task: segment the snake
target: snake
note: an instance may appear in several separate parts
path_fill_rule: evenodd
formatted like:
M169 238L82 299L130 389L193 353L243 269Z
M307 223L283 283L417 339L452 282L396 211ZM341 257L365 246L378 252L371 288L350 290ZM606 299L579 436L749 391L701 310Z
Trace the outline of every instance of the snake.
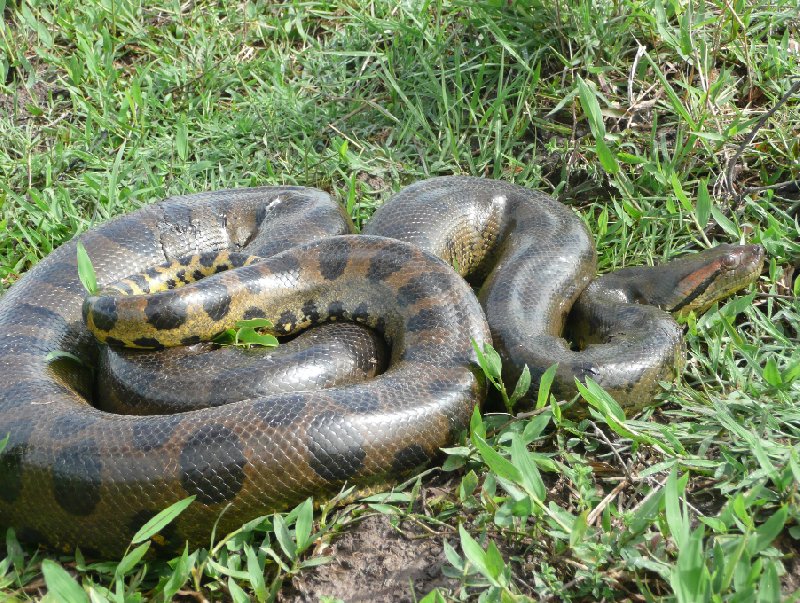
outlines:
M306 187L256 187L172 197L101 224L61 246L21 277L0 300L0 438L8 436L0 457L0 526L14 527L19 538L66 550L78 546L89 555L119 555L142 525L167 506L193 495L194 501L153 542L153 547L209 546L212 534L222 535L259 516L285 509L310 497L331 496L350 485L367 488L383 484L431 462L463 432L475 407L482 404L489 388L476 352L493 344L503 360L503 379L510 384L528 367L533 379L529 401L546 367L558 364L553 390L558 396L574 396L576 382L590 377L611 392L629 412L653 402L661 381L676 378L686 357L680 330L671 314L698 311L756 280L765 256L758 245L722 245L657 267L624 269L596 279L596 247L580 216L548 195L507 182L454 175L417 182L400 191L377 211L357 236L348 215L326 192ZM218 370L234 370L234 381L245 381L251 367L239 372L210 360L200 361L207 380L176 376L177 389L204 399L203 407L180 407L175 414L162 414L164 400L129 416L103 407L102 397L115 398L126 386L103 385L95 367L132 361L135 371L158 368L167 376L207 350L171 357L173 346L200 346L237 322L256 318L270 320L272 333L293 337L308 327L351 324L355 343L332 348L337 355L346 347L374 346L361 355L371 366L317 390L295 387L241 391L209 402ZM82 243L93 263L98 289L87 294L78 275L77 245ZM573 343L563 338L567 318L589 324L569 327ZM208 269L189 278L199 263Z

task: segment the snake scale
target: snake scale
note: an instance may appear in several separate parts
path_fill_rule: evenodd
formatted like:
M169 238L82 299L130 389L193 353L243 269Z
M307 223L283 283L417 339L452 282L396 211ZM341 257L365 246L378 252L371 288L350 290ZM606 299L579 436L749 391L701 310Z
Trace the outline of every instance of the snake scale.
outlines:
M652 400L659 380L673 378L684 363L680 330L668 313L641 302L677 311L701 308L755 280L764 256L759 246L723 246L656 268L656 279L646 280L647 270L629 269L594 280L596 259L592 238L577 215L546 195L504 182L464 177L442 177L410 185L376 212L362 235L351 235L351 221L325 192L301 187L263 187L174 197L110 221L61 246L21 278L0 300L0 436L10 435L0 459L0 525L14 527L22 539L98 554L119 554L142 523L173 502L194 494L196 500L162 535L161 543L172 548L188 539L194 545L207 545L213 525L220 535L257 516L295 504L308 496L335 493L345 484L370 486L423 465L453 440L487 392L473 346L493 342L503 358L509 384L528 364L535 380L549 364L560 363L554 389L562 397L574 393L574 378L593 377L631 411ZM352 378L317 392L299 388L236 394L220 403L172 414L122 415L98 409L105 387L96 385L91 367L123 341L142 347L169 346L211 337L241 318L269 318L280 335L330 321L351 322L382 340L366 355L375 366L385 344L389 367L372 379ZM152 267L167 262L174 270L230 251L257 259L232 261L241 266L146 296L124 294L123 278L154 273ZM90 254L102 291L86 298L77 273L76 244L79 239ZM586 349L577 352L561 336L565 319L577 299L574 312L592 326L572 329ZM473 283L485 279L478 298L452 267ZM215 389L213 380L196 384L195 394ZM193 380L186 377L177 388L191 393ZM82 362L56 355L51 352L67 352ZM174 366L147 356L154 365ZM201 371L215 372L213 361Z

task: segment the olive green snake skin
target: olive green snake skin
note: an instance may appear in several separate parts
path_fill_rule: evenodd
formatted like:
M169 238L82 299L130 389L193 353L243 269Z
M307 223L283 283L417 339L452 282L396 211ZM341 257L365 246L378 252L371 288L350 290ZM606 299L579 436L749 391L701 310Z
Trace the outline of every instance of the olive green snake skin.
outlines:
M22 539L93 553L119 554L139 527L161 509L192 494L196 499L158 541L171 549L188 539L192 545L207 546L213 525L219 536L258 516L293 505L311 495L327 496L350 484L366 487L387 481L427 463L467 425L474 406L483 402L487 389L472 346L492 343L502 355L510 384L527 364L536 380L549 365L560 364L553 390L561 397L573 395L575 378L593 377L631 412L652 401L661 380L674 378L684 364L681 331L669 314L643 302L680 312L703 307L755 280L764 256L759 246L724 246L652 269L629 269L595 280L595 248L586 227L572 211L545 195L503 182L448 176L417 183L400 192L375 214L362 235L351 235L351 222L325 192L299 187L266 187L174 197L102 224L59 248L27 273L0 300L0 437L10 435L0 459L0 525L14 527ZM98 409L110 386L95 384L92 367L123 341L146 348L190 344L214 336L241 318L269 318L276 333L290 335L314 324L348 321L380 341L365 354L370 369L345 369L345 379L316 392L303 389L235 391L222 402L173 414L122 415ZM124 282L167 262L175 269L218 257L228 249L237 267L146 296L126 293ZM76 241L80 240L92 258L101 292L87 297L77 277ZM572 305L579 320L572 336L587 348L576 352L561 336ZM216 390L214 362L200 370L214 374L194 389ZM486 277L478 298L452 267L472 282ZM178 360L147 360L166 368ZM257 256L250 265L235 253ZM176 389L191 389L188 377ZM388 368L380 356L386 345Z

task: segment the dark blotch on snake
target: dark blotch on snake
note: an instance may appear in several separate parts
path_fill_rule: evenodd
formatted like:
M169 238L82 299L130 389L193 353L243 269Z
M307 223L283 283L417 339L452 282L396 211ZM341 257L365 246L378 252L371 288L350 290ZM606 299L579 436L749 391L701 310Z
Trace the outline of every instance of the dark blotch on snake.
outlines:
M330 281L335 280L343 274L349 260L350 247L348 242L343 241L336 241L327 254L320 257L319 262L320 272L325 279Z
M443 273L423 273L409 280L408 283L399 288L397 294L398 302L403 306L407 306L412 305L423 299L436 295L449 290L452 286L452 284Z
M28 448L28 443L33 427L33 423L20 421L13 421L7 424L0 425L0 433L9 437L5 450L0 453L0 483L2 487L0 491L0 498L10 503L15 501L22 491L22 464Z
M345 481L353 476L361 469L366 453L363 447L363 441L361 435L350 422L349 418L326 410L313 418L307 429L307 445L310 455L309 464L316 473L328 481L337 482Z
M156 350L164 349L164 346L157 339L149 337L139 337L141 338L134 339L132 343L137 346L147 349Z
M332 301L328 307L327 312L329 319L339 319L344 318L345 314L343 302L339 301Z
M223 425L215 424L206 424L199 428L187 438L180 455L181 483L188 495L197 495L197 501L206 504L214 504L232 500L242 488L245 477L243 468L246 462L241 442L234 432Z
M3 400L12 400L17 404L24 404L34 402L42 402L46 396L70 396L71 390L59 383L43 379L35 379L35 380L19 382L9 386L4 386L3 395ZM0 430L0 439L6 436L6 432Z
M204 278L204 276L205 276L201 270L197 269L195 269L192 276L193 276L194 281L198 281Z
M364 302L362 302L355 308L352 314L352 320L359 322L367 322L369 315L368 305Z
M197 335L192 335L181 339L181 345L185 346L189 346L197 344L201 342L201 337Z
M94 440L88 440L83 442L65 447L58 451L55 457L52 468L52 482L55 499L61 508L72 515L83 516L90 515L100 500L100 490L102 483L102 463L99 450Z
M215 322L222 320L227 315L230 310L231 298L227 288L222 284L215 284L213 290L209 290L203 301L203 308L207 315Z
M286 273L299 271L300 267L299 261L291 251L285 251L269 259L269 268L274 273Z
M282 330L286 328L293 329L296 325L298 321L296 314L290 310L286 310L282 312L275 326Z
M396 452L392 462L392 471L398 473L403 473L418 468L431 460L423 447L418 444L412 444Z
M155 420L147 418L140 418L132 425L132 435L131 439L134 446L139 451L146 452L160 448L166 444L172 436L181 421L180 415L166 415L159 417Z
M243 319L248 320L258 318L264 318L266 315L263 309L253 306L244 311Z
M66 327L67 323L65 319L58 313L43 307L33 305L25 303L17 305L16 322L22 324L46 324L50 330L60 330Z
M91 317L94 324L97 328L103 331L108 331L112 329L116 323L118 318L115 297L99 297L91 308Z
M19 541L33 545L37 545L49 541L40 531L33 528L23 527L16 534ZM88 554L88 547L82 547L81 549L84 554ZM99 556L95 557L99 559Z
M229 257L229 261L232 267L237 268L244 266L248 259L248 256L243 254L233 254Z
M320 319L320 315L318 307L314 301L310 300L304 303L301 309L304 315L310 320L314 323L318 323Z
M154 295L148 299L145 309L145 313L148 323L159 330L168 330L178 328L186 322L188 315L187 302L173 293L167 294L158 294Z
M390 250L378 252L371 260L367 274L367 278L371 281L375 282L379 282L384 280L394 273L402 269L403 266L407 265L414 255L411 249L399 246Z
M135 274L125 278L130 281L141 291L146 293L150 291L150 284L147 278L140 274Z
M453 383L443 380L432 380L426 384L425 389L430 396L437 396L442 397L443 394L446 395L453 389Z
M93 417L82 413L80 414L64 414L59 416L53 420L51 425L50 434L54 441L61 441L70 437L78 433L95 422L97 420Z
M203 266L207 267L211 267L215 262L218 256L218 252L207 252L199 254L199 258L199 263Z
M107 336L105 343L110 346L115 347L124 347L125 345L126 344L122 341L116 338L109 336L108 338Z
M414 332L423 331L432 328L440 327L448 324L447 318L439 308L424 308L408 319L407 326L408 331Z

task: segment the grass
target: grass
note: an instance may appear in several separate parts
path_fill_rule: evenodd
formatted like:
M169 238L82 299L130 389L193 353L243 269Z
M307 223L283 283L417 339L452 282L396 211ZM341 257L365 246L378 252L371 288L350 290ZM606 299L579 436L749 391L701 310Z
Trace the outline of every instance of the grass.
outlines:
M602 270L657 261L718 242L759 241L768 251L768 267L757 288L687 322L688 367L680 384L665 384L661 405L625 422L612 402L590 385L582 396L593 406L590 419L572 422L542 392L542 408L522 416L476 416L465 439L449 450L436 495L422 497L430 477L384 496L311 514L309 505L252 523L225 540L166 562L141 560L145 539L123 561L57 557L18 544L10 531L0 566L0 594L13 601L38 598L48 588L51 600L134 601L148 599L271 600L325 557L326 542L367 514L384 513L400 528L406 521L425 526L444 546L450 586L414 593L415 600L568 600L787 601L800 599L798 481L800 477L800 374L799 237L800 105L794 83L800 61L800 23L792 0L661 0L473 2L294 1L278 4L260 1L0 0L0 288L5 288L54 248L94 224L169 195L237 186L302 183L336 194L359 224L395 189L426 176L457 173L503 178L548 192L574 207L595 234Z

